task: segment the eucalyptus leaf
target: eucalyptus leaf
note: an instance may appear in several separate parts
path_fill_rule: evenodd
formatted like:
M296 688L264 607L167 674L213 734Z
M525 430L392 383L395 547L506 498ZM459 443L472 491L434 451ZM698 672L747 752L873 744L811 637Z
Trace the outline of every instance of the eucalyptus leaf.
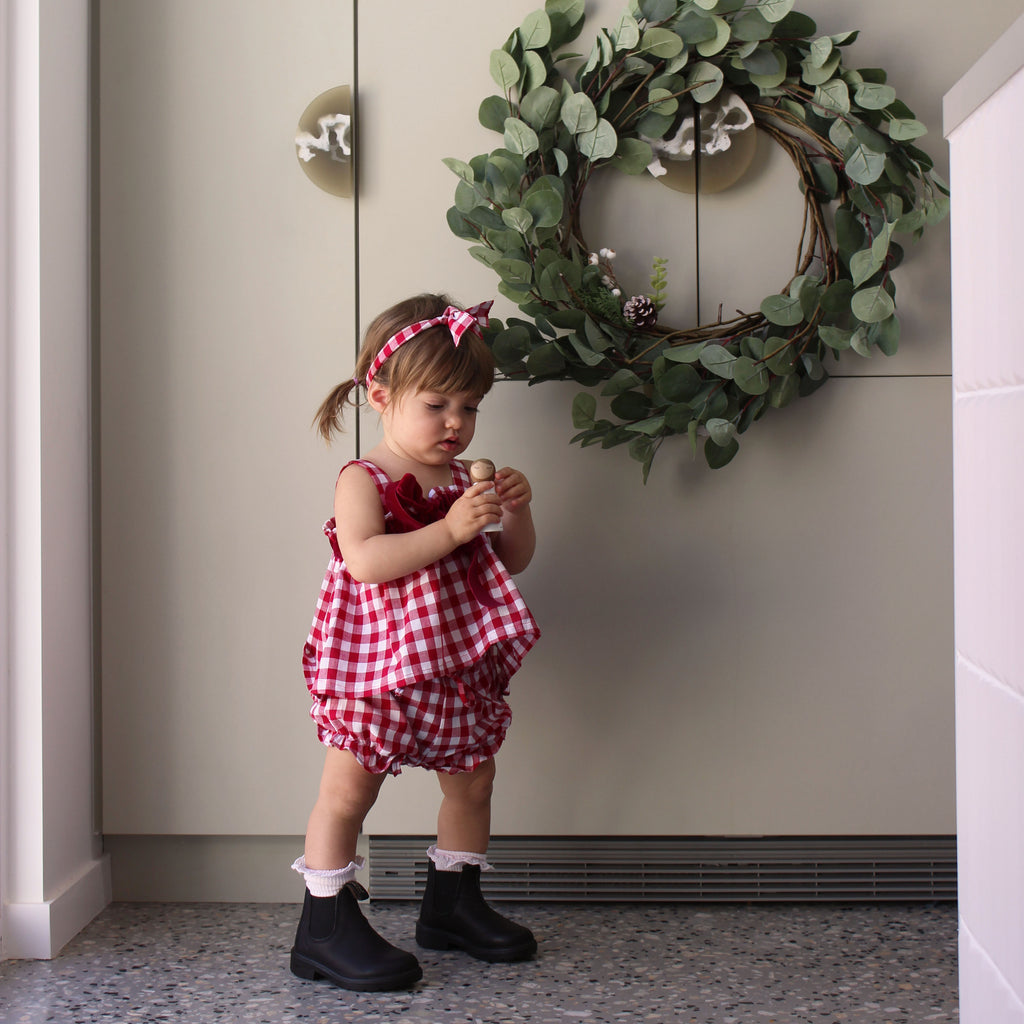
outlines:
M576 24L584 18L586 5L585 0L545 0L545 11L551 16L560 15L566 18L569 23Z
M793 326L802 322L804 317L799 298L786 295L769 295L761 302L760 311L770 323L780 326Z
M744 68L753 75L759 75L763 76L776 74L780 69L780 57L782 70L785 71L785 58L773 45L767 44L752 43L753 48L747 56L741 57L741 62Z
M854 182L864 185L872 184L882 176L885 166L885 155L869 149L866 145L855 138L851 142L844 153L844 165L847 176Z
M706 342L696 342L683 345L672 346L665 349L663 353L663 358L673 361L683 363L690 363L698 361L701 353L706 346Z
M627 11L622 14L613 34L616 50L633 50L638 44L640 40L640 29L636 19Z
M844 120L836 118L832 123L829 129L829 139L840 151L844 150L853 137L853 132L848 123Z
M548 75L548 69L539 53L534 50L528 50L523 54L522 73L520 81L520 93L524 95L529 92L544 85Z
M562 197L558 191L550 187L538 187L535 183L522 199L522 206L532 219L533 225L539 228L553 227L559 224L563 215L564 205Z
M643 140L619 137L617 144L614 163L615 167L624 173L632 175L637 175L644 172L653 159L653 153L650 145Z
M523 98L520 104L520 114L533 128L539 130L557 123L560 115L562 102L559 91L548 86L541 86L528 93Z
M896 92L893 87L885 84L865 83L857 88L854 94L854 100L861 108L871 110L880 110L886 108L896 100Z
M834 282L827 287L820 298L820 305L825 314L838 314L848 312L850 308L850 302L855 286L851 280L841 279Z
M533 218L529 211L520 207L505 208L501 215L503 221L512 229L522 234L526 234L533 225Z
M468 163L459 159L447 157L442 159L442 162L451 170L461 178L470 183L475 182L475 177L472 169Z
M684 42L687 47L694 46L701 41L715 36L716 30L713 20L702 12L694 9L688 9L674 22L674 30Z
M677 3L673 0L640 0L640 13L647 22L661 22L671 17L676 13Z
M850 104L849 91L845 82L840 79L833 79L816 88L813 103L824 111L845 114L850 112Z
M492 343L492 348L496 361L501 365L508 365L522 361L529 355L531 348L530 333L526 328L519 326L514 326L505 329L496 336Z
M493 268L494 263L502 256L499 252L487 246L477 245L469 246L469 252L471 256L487 266Z
M636 423L632 423L627 425L628 430L642 433L651 436L655 436L659 434L663 431L665 423L665 417L663 413L650 417Z
M725 446L719 446L709 437L704 446L704 454L708 467L714 469L722 468L730 462L739 451L739 442L733 437Z
M512 152L526 156L536 152L539 148L539 139L537 133L525 122L517 118L508 118L505 123L505 129L504 138L506 147Z
M509 102L506 98L499 96L491 96L486 98L481 102L478 113L478 119L481 125L494 131L503 132L505 119L512 115Z
M690 399L697 393L701 386L701 378L692 365L684 363L675 363L656 379L656 386L661 395L670 403L684 402Z
M852 255L849 262L853 287L858 287L877 273L882 268L882 260L877 258L872 248L868 248L857 252Z
M840 65L841 53L835 52L830 58L820 65L815 64L812 60L805 60L801 65L801 78L806 84L816 86L824 84L831 79Z
M673 31L663 28L655 27L645 29L642 35L639 52L658 58L665 59L674 57L682 51L684 44L683 39Z
M927 134L927 127L917 119L902 119L898 118L889 121L889 137L895 141L907 141L915 139Z
M783 408L791 403L799 397L800 381L798 376L794 374L787 376L778 376L773 378L769 387L768 400L770 406L777 409Z
M576 144L581 153L592 162L602 159L606 159L615 155L618 141L616 133L610 122L601 117L595 129L577 134L576 139Z
M751 83L761 90L772 90L783 84L788 76L788 68L785 56L780 49L772 49L771 56L776 60L776 70L764 73L750 73Z
M724 75L720 68L708 62L701 61L691 67L687 75L688 85L695 86L690 94L697 103L706 103L713 99L719 92L724 80Z
M527 15L519 29L519 37L524 50L533 50L546 47L551 39L551 20L546 11L537 10Z
M850 346L853 351L864 358L871 358L871 348L868 334L868 330L863 324L852 333L850 341Z
M840 351L850 348L853 331L826 325L822 325L819 329L819 336L823 342L833 350Z
M732 369L737 357L720 345L711 345L702 349L699 355L699 361L704 367L717 376L727 379L732 379Z
M585 391L576 395L572 404L572 423L578 429L586 429L594 426L597 405L595 397Z
M883 286L880 285L859 290L855 292L851 300L851 310L856 317L864 323L871 324L879 322L892 315L895 310L895 303Z
M490 62L490 75L497 84L507 92L518 84L520 77L520 68L514 58L505 51L500 49L492 51Z
M636 421L646 419L651 409L651 402L646 396L636 391L626 391L613 398L610 404L611 412L619 419L625 421Z
M898 348L901 330L898 318L894 315L872 326L869 330L869 340L874 344L887 356L891 356L895 354Z
M540 378L557 376L564 372L566 365L565 359L553 343L547 343L532 350L526 360L526 368L532 376Z
M455 197L455 205L458 210L464 213L468 213L478 206L486 202L480 195L476 185L461 179L456 186Z
M446 215L446 220L449 228L456 237L468 240L475 240L479 237L480 233L456 206L448 208Z
M652 88L648 94L648 101L651 111L658 114L671 116L675 114L679 105L678 101L669 90L662 88Z
M782 21L793 9L795 5L795 0L760 0L757 6L758 11L769 23L776 23Z
M782 19L775 27L775 33L781 39L793 40L812 38L817 32L817 26L814 20L806 14L793 10Z
M697 43L697 49L699 54L706 57L718 54L728 44L731 34L730 25L726 20L718 15L712 15L716 30L716 37Z
M644 385L642 379L634 372L627 368L619 370L609 378L602 391L603 396L614 396L636 387Z
M602 352L611 347L611 340L605 332L591 317L587 317L584 324L585 336L591 348L598 352Z
M762 41L772 38L773 32L773 27L759 10L749 10L738 16L733 22L732 33L734 39L745 41Z
M516 287L528 286L532 283L533 273L531 265L527 261L507 258L501 258L493 263L493 268L501 277L503 281Z
M810 51L810 59L813 65L817 67L822 67L832 54L834 46L833 40L828 35L817 39L811 44Z
M736 437L737 430L735 424L729 420L722 418L711 418L705 424L709 437L716 445L725 446Z
M733 379L739 388L749 395L759 395L764 393L768 390L770 382L769 374L765 368L747 356L739 356L733 365Z
M561 121L569 131L574 134L593 130L597 127L598 115L591 98L584 93L574 93L571 98L563 102L561 112Z
M866 238L865 230L861 219L852 211L842 206L835 214L836 236L840 254L848 263L853 253L861 248Z

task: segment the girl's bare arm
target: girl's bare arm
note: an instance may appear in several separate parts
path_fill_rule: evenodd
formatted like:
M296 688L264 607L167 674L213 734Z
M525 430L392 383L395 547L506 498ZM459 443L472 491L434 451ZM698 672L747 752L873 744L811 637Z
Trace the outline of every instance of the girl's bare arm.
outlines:
M384 515L376 485L365 469L353 465L342 472L336 487L334 507L338 544L349 571L355 579L365 583L388 582L424 568L443 557L478 534L484 525L499 519L497 496L485 492L486 484L477 484L467 490L453 505L444 519L407 533L386 534Z
M510 573L522 572L531 562L536 546L536 537L530 504L532 497L532 490L526 477L519 471L506 467L495 474L495 487L502 506L502 532L491 535L496 553Z

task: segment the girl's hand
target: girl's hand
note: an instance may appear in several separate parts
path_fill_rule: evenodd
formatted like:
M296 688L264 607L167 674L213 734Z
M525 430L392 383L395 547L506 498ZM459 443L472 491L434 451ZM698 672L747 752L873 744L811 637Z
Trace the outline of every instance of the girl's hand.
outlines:
M501 501L488 480L470 486L455 502L445 516L445 522L458 546L475 538L486 525L499 522L501 518Z
M507 467L498 471L495 475L495 490L501 502L502 511L514 512L529 504L532 498L532 491L529 483L524 474L517 470Z

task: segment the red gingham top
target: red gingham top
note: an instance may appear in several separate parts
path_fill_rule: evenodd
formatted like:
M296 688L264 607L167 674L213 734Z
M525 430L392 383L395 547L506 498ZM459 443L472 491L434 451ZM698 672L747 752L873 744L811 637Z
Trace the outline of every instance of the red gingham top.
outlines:
M364 697L444 676L452 677L482 661L489 650L493 649L491 660L505 685L517 669L541 633L512 579L483 535L426 568L387 583L369 584L356 581L348 571L337 544L334 518L323 526L333 551L322 585L311 630L304 648L303 667L308 689L315 699ZM471 484L467 469L458 461L452 463L453 486L433 491L423 504L436 504L435 519ZM356 460L373 478L383 501L391 479L373 463ZM389 511L384 515L387 533L404 529ZM483 583L485 602L476 597Z

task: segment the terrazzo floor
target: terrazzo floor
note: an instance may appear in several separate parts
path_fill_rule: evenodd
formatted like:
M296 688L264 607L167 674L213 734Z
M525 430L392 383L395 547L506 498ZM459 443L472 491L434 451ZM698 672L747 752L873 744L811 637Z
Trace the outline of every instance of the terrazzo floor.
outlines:
M419 950L412 938L417 907L409 903L376 903L366 910L380 932L395 943L418 953L425 979L410 992L357 994L292 977L287 960L299 908L276 904L113 904L54 960L0 962L0 1020L5 1024L163 1024L267 1024L271 1022L452 1024L614 1024L685 1022L692 1024L914 1024L957 1021L956 905L603 905L500 904L501 911L533 927L541 947L536 960L522 964L488 966L461 953Z

